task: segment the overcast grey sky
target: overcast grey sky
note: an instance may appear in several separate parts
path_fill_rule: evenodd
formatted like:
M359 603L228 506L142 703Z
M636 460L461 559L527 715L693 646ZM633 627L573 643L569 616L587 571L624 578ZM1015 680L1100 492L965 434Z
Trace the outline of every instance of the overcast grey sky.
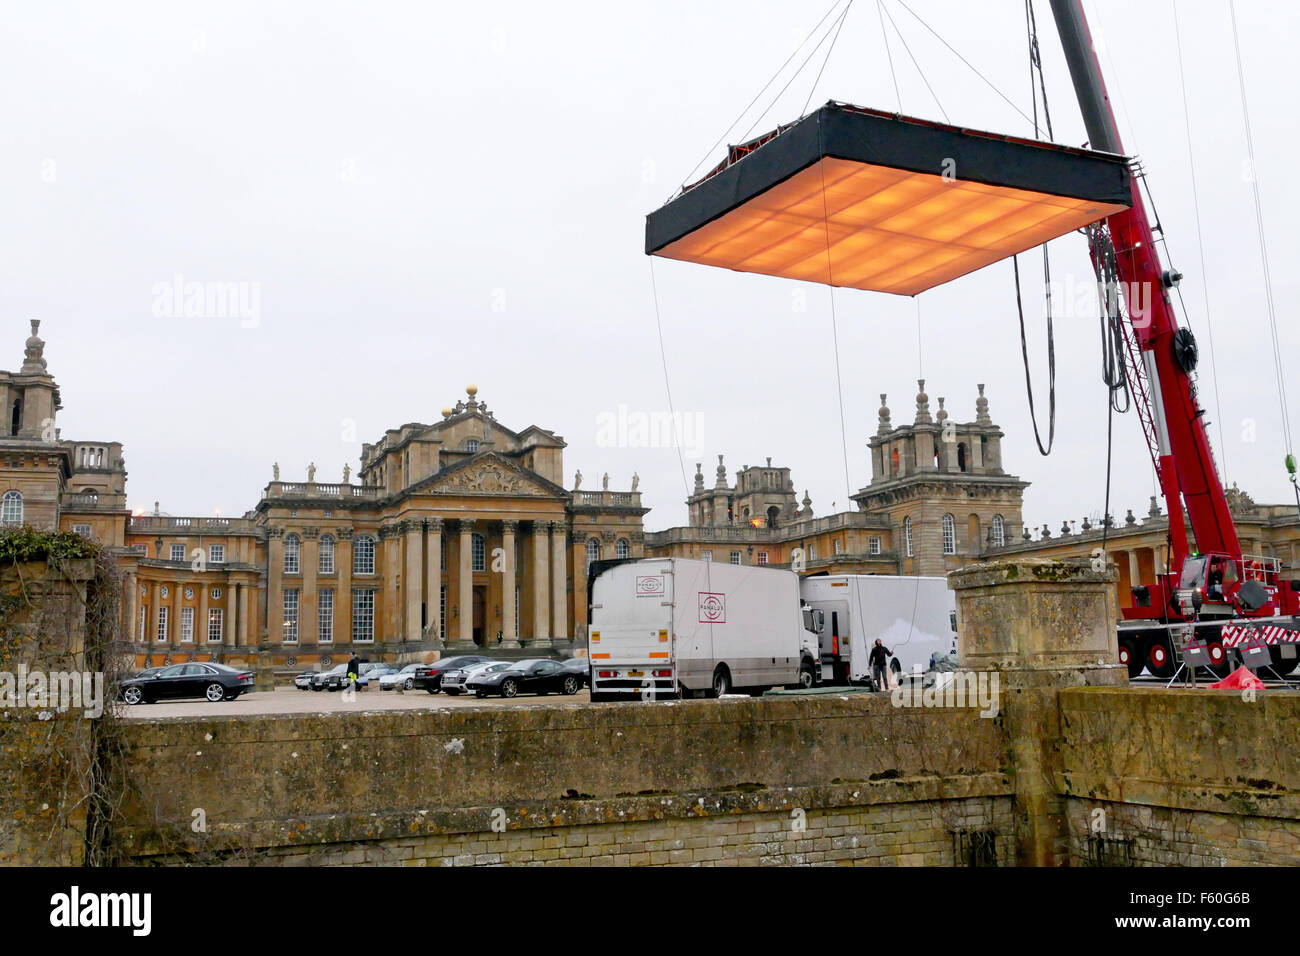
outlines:
M550 427L567 440L566 483L580 467L590 488L606 470L619 489L638 471L651 530L686 522L678 450L599 440L600 416L667 412L643 226L830 6L830 1L663 0L653 3L221 3L5 3L0 43L0 365L17 368L29 318L39 318L63 401L63 437L124 442L131 506L185 514L239 514L254 505L277 460L286 479L303 477L309 460L331 481L387 428L433 420L473 382L503 425ZM1128 150L1144 160L1203 352L1201 386L1221 467L1260 500L1289 500L1227 0L1178 3L1208 276L1201 274L1170 0L1090 0L1088 7ZM1102 509L1106 418L1096 317L1070 314L1057 320L1057 450L1042 460L1030 433L1009 261L920 296L922 354L917 353L917 300L850 290L836 291L849 476L854 491L870 479L866 444L884 391L898 421L911 421L921 364L933 406L941 394L956 419L973 419L977 383L986 382L994 419L1006 429L1006 466L1027 480L1026 522L1059 524ZM655 259L672 398L692 429L687 472L701 459L710 485L719 452L731 471L771 456L823 514L847 506L829 295L824 287ZM1239 0L1238 14L1284 354L1296 353L1296 280L1294 42L1300 14L1292 3ZM1027 113L1030 103L1023 4L908 0L910 6ZM1031 127L894 0L883 0L948 116L958 124L1027 135ZM877 3L856 0L813 97L897 109ZM188 317L159 300L178 275L188 282L240 282L257 294L257 317ZM1112 511L1144 510L1154 482L1136 417L1116 419ZM1085 137L1045 0L1036 5L1057 141L1080 144ZM889 26L903 112L940 119L936 104ZM1053 244L1053 274L1064 284L1091 280L1084 242L1070 236ZM797 118L810 93L820 52L756 127ZM1041 285L1026 281L1041 416L1047 404ZM1203 293L1209 291L1222 405L1215 404ZM727 139L738 142L782 79Z

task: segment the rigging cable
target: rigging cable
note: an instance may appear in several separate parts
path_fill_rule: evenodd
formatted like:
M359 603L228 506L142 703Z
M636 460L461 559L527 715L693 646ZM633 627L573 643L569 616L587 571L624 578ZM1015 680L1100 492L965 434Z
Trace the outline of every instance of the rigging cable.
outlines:
M704 156L695 166L682 182L681 186L685 186L718 146L723 143L728 134L741 122L743 118L792 61L803 47L844 0L836 0L829 9L787 59L769 79L737 117L723 132L718 139L706 152ZM671 195L666 201L671 200Z
M951 123L927 77L912 53L905 39L887 8L880 2L880 8L889 20L899 38L899 39L939 110L944 117L945 122Z
M1266 302L1274 353L1274 365L1278 388L1282 427L1289 462L1293 450L1281 352L1277 326L1276 314L1266 242L1261 199L1255 167L1255 156L1244 75L1239 43L1234 0L1229 1L1232 23L1234 47L1247 145L1251 185L1253 193L1261 263L1263 271ZM1300 488L1296 494L1300 502Z
M834 292L831 247L827 208L824 162L817 165L821 171L821 187L823 207L823 219L827 265L827 285L830 300L835 360L836 389L839 407L843 458L846 484L846 492L851 500L852 490L848 458L843 396L840 367L840 357L838 341L838 327ZM818 129L819 145L820 150L821 130L819 125Z
M820 81L848 14L854 1L850 0L839 20L826 55L800 112L800 116L805 115L816 89L817 85Z
M649 259L652 291L661 357L670 416L673 423L675 441L677 446L683 484L688 498L691 493L685 470L683 445L673 404L669 379L657 288L654 266L654 259L652 255Z
M1054 442L1056 398L1055 393L1055 360L1050 263L1047 244L1042 245L1048 354L1049 396L1049 421L1047 446L1043 444L1037 418L1028 355L1026 334L1017 255L1012 257L1022 351L1028 401L1036 444L1041 455L1049 455ZM1032 120L1035 138L1040 138L1037 104L1038 92L1034 84L1034 71L1037 66L1040 84L1042 80L1041 62L1037 55L1036 27L1032 11L1032 0L1026 0L1026 18L1029 43L1030 77L1031 95L1034 101ZM1045 85L1043 85L1044 115L1050 135L1050 113L1047 102Z
M1201 275L1201 284L1210 351L1211 368L1214 384L1214 393L1220 443L1220 452L1223 462L1225 484L1228 476L1227 448L1223 433L1222 412L1214 344L1212 318L1208 294L1208 277L1202 232L1195 161L1190 128L1190 115L1188 103L1177 4L1171 0L1175 30L1186 136L1192 189L1193 209L1196 227ZM1180 303L1183 298L1179 289Z
M901 92L899 88L887 31L884 22L884 13L882 0L877 0L878 15L892 80L895 89L898 111L900 115L902 113Z
M902 7L965 65L973 72L991 89L1022 117L1027 120L1032 119L981 72L963 56L923 19L902 0L897 0Z

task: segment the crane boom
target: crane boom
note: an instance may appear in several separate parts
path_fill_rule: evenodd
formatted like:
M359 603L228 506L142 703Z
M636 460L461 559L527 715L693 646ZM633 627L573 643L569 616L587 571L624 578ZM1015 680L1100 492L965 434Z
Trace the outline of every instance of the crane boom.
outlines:
M1157 469L1169 515L1171 542L1170 572L1180 573L1189 551L1183 520L1184 503L1199 551L1227 555L1241 561L1240 544L1213 455L1191 372L1195 369L1196 347L1190 331L1179 327L1169 294L1170 281L1160 261L1136 175L1132 182L1132 207L1109 217L1106 222L1116 253L1116 264L1136 344L1140 353L1157 448ZM1049 0L1092 148L1121 155L1125 153L1080 0Z

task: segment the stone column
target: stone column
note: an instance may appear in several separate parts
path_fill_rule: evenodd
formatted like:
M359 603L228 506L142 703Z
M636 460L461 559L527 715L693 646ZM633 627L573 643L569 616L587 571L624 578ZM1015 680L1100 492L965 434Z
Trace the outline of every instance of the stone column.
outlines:
M199 601L196 613L196 646L207 645L208 641L208 616L209 584L201 578L195 585ZM281 603L273 609L272 618L279 617L282 626L283 620L282 596L280 597ZM224 626L223 621L223 644L225 639Z
M335 643L350 643L352 636L352 591L351 578L353 566L352 528L340 528L335 531L335 564L337 576L337 583L335 599L335 618L334 639Z
M405 641L416 642L420 640L422 627L421 613L423 581L422 572L422 526L420 520L413 520L402 521L402 528L406 554L403 584L406 597L405 606Z
M126 590L124 605L126 618L123 634L129 642L134 643L138 642L139 616L139 586L137 574L129 571L125 576Z
M502 647L515 648L520 646L518 638L518 625L515 606L516 580L516 535L518 528L518 520L504 520L502 524L502 547L504 554L504 561L502 595L502 610L503 624Z
M181 611L183 600L184 583L179 581L173 581L170 585L172 602L168 613L169 617L168 636L169 644L173 646L179 646L181 638Z
M150 583L150 596L145 636L145 643L152 647L157 645L157 629L160 604L160 584L157 580Z
M281 645L283 637L283 542L284 528L273 527L268 530L267 599L267 639L270 644L277 647ZM196 620L196 643L206 643L206 620L202 622L203 638L198 638L197 633L201 625Z
M578 531L570 531L569 548L573 571L573 632L572 636L574 640L585 639L587 620L587 566L585 558L585 533Z
M444 637L440 631L441 590L442 580L442 530L443 520L439 517L432 517L427 521L426 558L426 574L425 601L427 622L425 632L428 640L441 641Z
M399 639L402 633L400 622L401 617L397 586L397 582L401 567L400 556L400 528L396 523L380 526L380 564L379 569L382 586L382 612L376 616L375 654L382 651L381 645Z
M473 645L473 590L472 547L473 519L462 518L459 522L458 626L456 630L458 644L468 647Z
M550 524L551 583L552 589L552 639L554 643L568 643L571 639L571 632L568 621L567 583L566 557L567 551L567 533L564 521L557 521Z
M1058 560L1024 558L975 564L949 573L949 585L956 593L960 663L994 690L1011 749L1011 771L1015 793L1013 808L1017 865L1031 866L1062 865L1068 861L1068 837L1062 796L1062 738L1057 693L1061 688L1087 685L1126 686L1127 670L1118 660L1113 564L1101 572L1092 570L1090 559Z
M239 643L246 647L251 647L254 643L250 621L250 585L241 583L238 587L237 597L238 607L238 623Z
M532 638L537 641L548 640L550 636L548 599L547 544L547 531L545 523L534 520L532 533L533 547L533 580L532 584L534 617Z
M318 587L317 576L319 568L319 527L303 528L300 555L301 589L299 597L299 644L315 643L318 635Z

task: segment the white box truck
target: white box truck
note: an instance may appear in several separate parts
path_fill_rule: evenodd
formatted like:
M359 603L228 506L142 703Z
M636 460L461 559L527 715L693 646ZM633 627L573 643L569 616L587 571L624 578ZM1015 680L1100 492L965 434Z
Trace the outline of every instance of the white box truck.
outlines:
M956 600L944 577L918 577L840 574L803 577L799 582L803 603L821 614L814 614L814 626L819 635L822 672L827 682L840 684L864 682L871 676L869 654L877 638L892 654L888 666L897 673L911 674L916 666L923 672L929 669L932 655L942 656L956 651Z
M817 635L804 627L797 576L788 570L678 558L657 558L594 564L589 575L591 600L588 637L592 700L610 700L623 698L660 699L681 696L720 696L734 689L754 693L774 687L814 685L819 679Z

